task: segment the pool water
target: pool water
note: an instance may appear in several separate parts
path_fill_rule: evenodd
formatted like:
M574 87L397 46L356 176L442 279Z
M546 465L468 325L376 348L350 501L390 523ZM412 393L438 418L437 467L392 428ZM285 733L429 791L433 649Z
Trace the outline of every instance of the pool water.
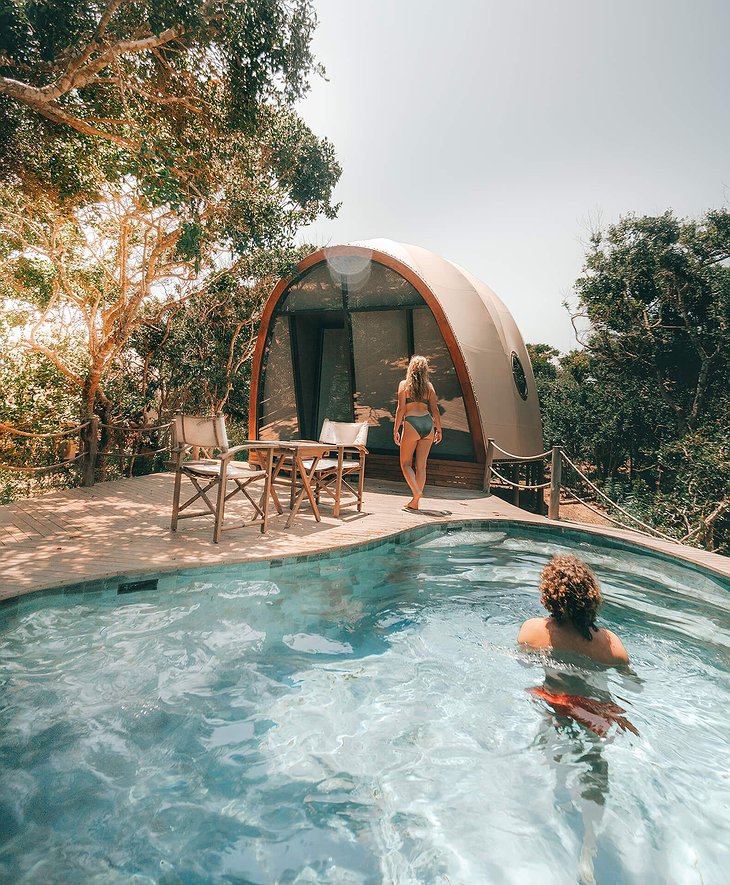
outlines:
M730 597L727 588L707 575L648 556L552 538L463 529L328 560L182 574L152 592L33 600L4 618L0 632L0 880L9 882L494 883L653 882L725 884L730 866ZM621 672L519 651L514 641L523 619L541 614L536 586L540 570L553 553L569 550L585 558L597 572L607 600L600 622L622 636L634 669ZM560 683L572 693L619 705L638 734L613 727L606 738L552 711L526 689Z

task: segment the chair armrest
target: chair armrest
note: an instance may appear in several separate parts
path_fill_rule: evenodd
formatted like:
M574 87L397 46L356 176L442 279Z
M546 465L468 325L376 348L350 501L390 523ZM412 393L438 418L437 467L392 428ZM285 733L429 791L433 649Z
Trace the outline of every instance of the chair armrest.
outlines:
M338 451L347 452L358 452L365 455L369 453L365 446L359 445L339 445L335 447Z
M177 470L181 465L186 452L190 450L191 446L181 443L170 447L170 460L165 463L166 469Z
M271 447L254 442L249 442L234 447L223 453L218 455L218 460L225 461L231 460L233 458L241 451L250 451L255 450L264 451Z

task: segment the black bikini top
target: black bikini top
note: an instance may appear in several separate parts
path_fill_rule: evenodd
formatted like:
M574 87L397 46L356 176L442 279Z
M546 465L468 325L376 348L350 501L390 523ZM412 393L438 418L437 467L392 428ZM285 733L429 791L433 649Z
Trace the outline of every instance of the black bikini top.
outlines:
M428 405L429 403L429 399L418 399L407 397L406 400L406 404L415 403L422 403Z

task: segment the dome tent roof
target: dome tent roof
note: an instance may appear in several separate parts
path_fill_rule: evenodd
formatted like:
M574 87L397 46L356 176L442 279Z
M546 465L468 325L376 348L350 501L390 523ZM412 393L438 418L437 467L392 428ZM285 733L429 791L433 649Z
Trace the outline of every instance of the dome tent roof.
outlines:
M478 411L484 442L490 437L502 448L516 455L525 456L539 454L543 449L540 411L530 359L518 328L508 308L487 285L456 264L419 246L400 243L389 239L371 239L324 250L325 256L346 254L349 248L364 256L369 250L372 260L379 261L386 255L410 269L428 290L439 306L461 353L469 376ZM526 381L526 398L520 395L513 372L513 358L519 359Z

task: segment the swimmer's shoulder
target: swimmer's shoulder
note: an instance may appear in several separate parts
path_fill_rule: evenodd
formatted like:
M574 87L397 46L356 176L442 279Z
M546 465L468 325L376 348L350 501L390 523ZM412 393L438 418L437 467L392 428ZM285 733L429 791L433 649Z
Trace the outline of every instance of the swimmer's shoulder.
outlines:
M526 645L535 648L546 648L551 645L548 631L546 618L533 618L525 621L522 626L518 635L518 643Z
M597 642L601 652L601 661L605 663L618 665L623 664L629 664L629 659L625 648L619 637L611 631L605 628L600 628L593 637L593 642Z

